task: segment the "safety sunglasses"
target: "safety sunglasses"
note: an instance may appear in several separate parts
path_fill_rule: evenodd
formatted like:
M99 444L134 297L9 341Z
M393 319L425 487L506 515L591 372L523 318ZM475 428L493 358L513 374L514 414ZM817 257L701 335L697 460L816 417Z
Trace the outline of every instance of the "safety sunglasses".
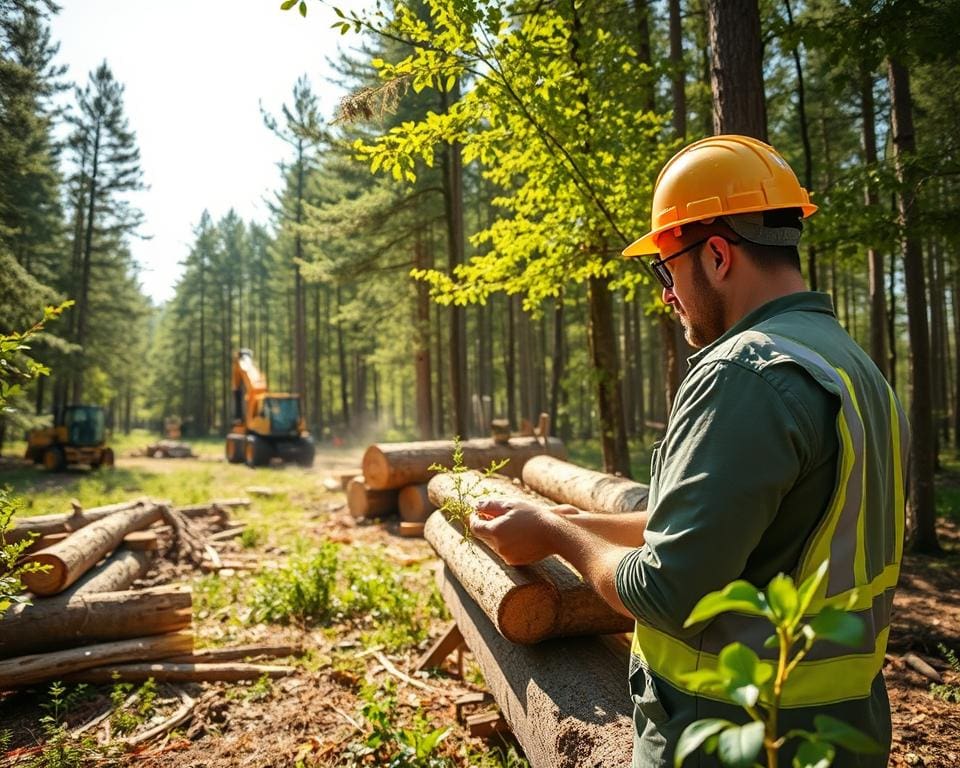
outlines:
M706 243L711 235L697 241L675 253L665 258L655 260L645 263L650 272L661 284L666 289L671 289L674 284L671 272L665 267L666 263L683 255Z
M666 263L683 255L697 248L705 243L712 237L720 237L733 245L739 245L741 241L733 239L717 233L714 233L702 239L695 242L675 253L665 258L645 263L648 269L651 273L661 284L664 288L669 289L673 288L674 283L671 272L665 267Z

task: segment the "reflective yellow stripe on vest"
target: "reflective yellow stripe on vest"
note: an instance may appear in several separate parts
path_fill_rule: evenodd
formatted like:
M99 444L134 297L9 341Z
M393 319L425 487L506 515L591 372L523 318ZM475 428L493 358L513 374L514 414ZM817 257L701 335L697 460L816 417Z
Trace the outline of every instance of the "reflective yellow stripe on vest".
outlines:
M903 468L906 462L906 419L890 389L888 399L891 438L890 453L893 484L894 551L877 573L869 574L865 530L867 523L865 426L853 383L844 370L832 367L820 354L788 338L748 331L806 369L842 402L836 419L839 442L838 482L825 516L808 540L794 577L798 585L829 558L829 571L810 607L810 615L817 613L826 601L857 596L852 608L865 623L865 642L857 649L826 643L817 643L793 672L780 700L783 707L816 706L869 696L873 680L882 667L887 641L894 588L898 579L904 528ZM684 641L638 620L631 651L648 668L681 690L689 690L682 677L695 670L715 668L720 650L735 640L750 646L766 664L775 670L776 650L763 648L763 642L774 631L767 619L729 612L712 620L700 634ZM715 698L701 691L698 695Z

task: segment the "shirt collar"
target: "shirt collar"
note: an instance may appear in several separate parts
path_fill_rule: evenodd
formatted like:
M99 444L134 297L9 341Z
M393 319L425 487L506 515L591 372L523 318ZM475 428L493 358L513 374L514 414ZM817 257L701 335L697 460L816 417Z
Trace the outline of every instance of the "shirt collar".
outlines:
M783 296L766 303L747 314L710 345L699 350L688 358L688 364L692 368L717 345L738 334L775 316L788 312L798 311L823 313L835 316L832 299L829 294L811 291L800 291Z

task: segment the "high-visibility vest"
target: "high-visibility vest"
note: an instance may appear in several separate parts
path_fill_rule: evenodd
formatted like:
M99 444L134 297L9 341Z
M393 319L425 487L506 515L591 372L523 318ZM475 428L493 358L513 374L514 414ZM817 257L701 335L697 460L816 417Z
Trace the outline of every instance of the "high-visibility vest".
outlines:
M904 490L908 435L907 420L892 389L886 384L888 402L885 407L889 432L886 461L892 472L892 494L884 489L868 489L868 463L866 431L861 408L853 382L842 368L832 366L821 354L789 338L751 330L740 336L747 341L752 338L805 368L823 386L841 398L837 419L837 432L839 439L838 482L823 518L808 539L793 577L799 585L829 558L828 572L807 613L813 616L830 600L844 600L856 592L856 600L850 609L866 623L863 644L853 648L826 641L817 642L792 673L782 693L781 707L801 707L821 705L870 696L872 682L881 669L887 644L892 603L902 557L905 517ZM747 645L775 671L778 650L762 646L774 630L768 619L731 612L716 617L697 635L682 640L638 619L631 651L650 670L679 689L693 693L682 677L697 670L716 668L719 651L734 641ZM879 537L883 547L871 546L870 526L883 526L889 534ZM696 695L724 700L707 692L697 690Z

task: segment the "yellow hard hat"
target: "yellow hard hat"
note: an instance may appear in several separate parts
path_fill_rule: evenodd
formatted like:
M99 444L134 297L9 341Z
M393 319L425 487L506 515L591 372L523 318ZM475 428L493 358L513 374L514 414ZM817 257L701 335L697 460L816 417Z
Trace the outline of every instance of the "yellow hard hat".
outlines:
M662 232L694 222L726 216L786 208L798 208L803 219L817 211L817 206L811 203L808 191L801 187L794 172L782 157L769 145L751 137L736 135L720 135L694 142L677 153L664 167L658 176L653 195L651 231L628 246L622 253L626 258L657 253L657 239Z

